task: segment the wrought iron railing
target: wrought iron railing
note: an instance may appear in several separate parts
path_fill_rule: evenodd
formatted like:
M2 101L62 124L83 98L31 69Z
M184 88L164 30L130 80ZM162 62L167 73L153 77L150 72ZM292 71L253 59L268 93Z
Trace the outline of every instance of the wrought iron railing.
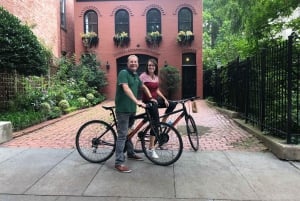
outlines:
M267 133L286 140L288 144L300 144L300 42L299 38L296 34L292 34L288 40L274 46L263 49L254 56L243 61L236 60L223 67L209 70L204 73L205 86L204 87L204 97L212 97L217 104L239 112L246 121L246 123L251 123Z

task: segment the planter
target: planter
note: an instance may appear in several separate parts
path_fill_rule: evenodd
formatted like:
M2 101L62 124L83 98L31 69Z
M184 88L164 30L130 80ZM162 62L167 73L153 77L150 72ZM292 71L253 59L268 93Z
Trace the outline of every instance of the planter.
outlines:
M84 46L88 48L95 47L98 45L99 39L97 36L95 37L82 37L82 41Z
M162 35L157 31L155 32L148 33L145 39L148 46L157 47L158 47L160 43L162 40Z
M96 47L98 45L99 39L97 33L93 32L86 32L88 33L81 34L82 41L83 45L87 48Z
M186 46L187 44L189 47L194 40L194 36L192 32L190 31L180 31L177 36L177 43L182 46Z
M120 33L117 33L113 38L114 44L118 47L123 47L128 46L128 45L130 41L130 37L129 39L128 33L124 32Z

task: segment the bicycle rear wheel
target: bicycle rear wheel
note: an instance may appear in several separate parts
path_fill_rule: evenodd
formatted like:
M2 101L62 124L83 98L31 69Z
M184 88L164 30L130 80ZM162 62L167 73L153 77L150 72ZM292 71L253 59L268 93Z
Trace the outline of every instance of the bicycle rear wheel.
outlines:
M170 165L176 162L180 157L182 153L183 149L183 144L182 139L178 131L172 126L166 123L160 122L157 126L158 130L158 134L155 138L155 145L154 143L155 151L158 156L158 158L154 158L149 151L150 137L150 133L151 129L150 125L146 128L141 138L143 152L149 160L155 164L159 165L166 166Z
M196 151L199 149L199 137L197 129L197 127L193 118L191 115L188 115L186 119L186 125L188 137L191 145L195 152Z
M108 160L113 154L115 150L116 140L116 134L114 129L107 123L103 121L99 120L92 120L82 125L78 131L76 137L76 148L80 155L86 160L93 163L99 163Z

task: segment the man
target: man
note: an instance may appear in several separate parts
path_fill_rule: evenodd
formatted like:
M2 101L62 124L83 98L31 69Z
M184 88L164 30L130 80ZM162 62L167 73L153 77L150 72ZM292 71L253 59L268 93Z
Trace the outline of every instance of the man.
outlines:
M116 145L116 149L115 168L119 171L128 173L132 171L124 164L125 160L124 151L125 144L126 142L127 154L128 159L144 160L134 152L133 145L130 139L126 141L127 136L129 125L134 123L130 121L130 117L135 115L137 105L145 108L146 105L140 100L136 98L140 87L151 99L151 94L147 88L140 80L138 74L136 72L139 66L138 59L137 55L129 55L127 63L127 69L120 71L118 76L116 94L115 98L116 114L117 122L118 120L117 131L118 135Z

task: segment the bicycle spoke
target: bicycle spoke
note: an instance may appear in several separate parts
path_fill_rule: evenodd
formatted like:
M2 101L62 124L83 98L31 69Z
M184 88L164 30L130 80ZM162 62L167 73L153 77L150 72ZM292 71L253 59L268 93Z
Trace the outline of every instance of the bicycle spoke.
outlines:
M85 123L79 130L76 137L76 147L80 155L85 159L90 162L102 162L106 160L112 156L114 152L115 148L116 136L115 132L112 127L110 127L107 123L102 121L95 120Z
M183 145L181 137L177 130L172 126L169 125L165 123L160 123L158 126L158 134L156 138L155 139L155 151L158 157L159 158L154 158L153 156L149 150L150 141L145 139L144 137L142 140L142 144L143 150L147 158L154 163L158 165L165 165L163 166L169 165L176 162L180 157L182 153L183 147ZM145 130L146 135L150 135L150 127L147 127L149 128Z

